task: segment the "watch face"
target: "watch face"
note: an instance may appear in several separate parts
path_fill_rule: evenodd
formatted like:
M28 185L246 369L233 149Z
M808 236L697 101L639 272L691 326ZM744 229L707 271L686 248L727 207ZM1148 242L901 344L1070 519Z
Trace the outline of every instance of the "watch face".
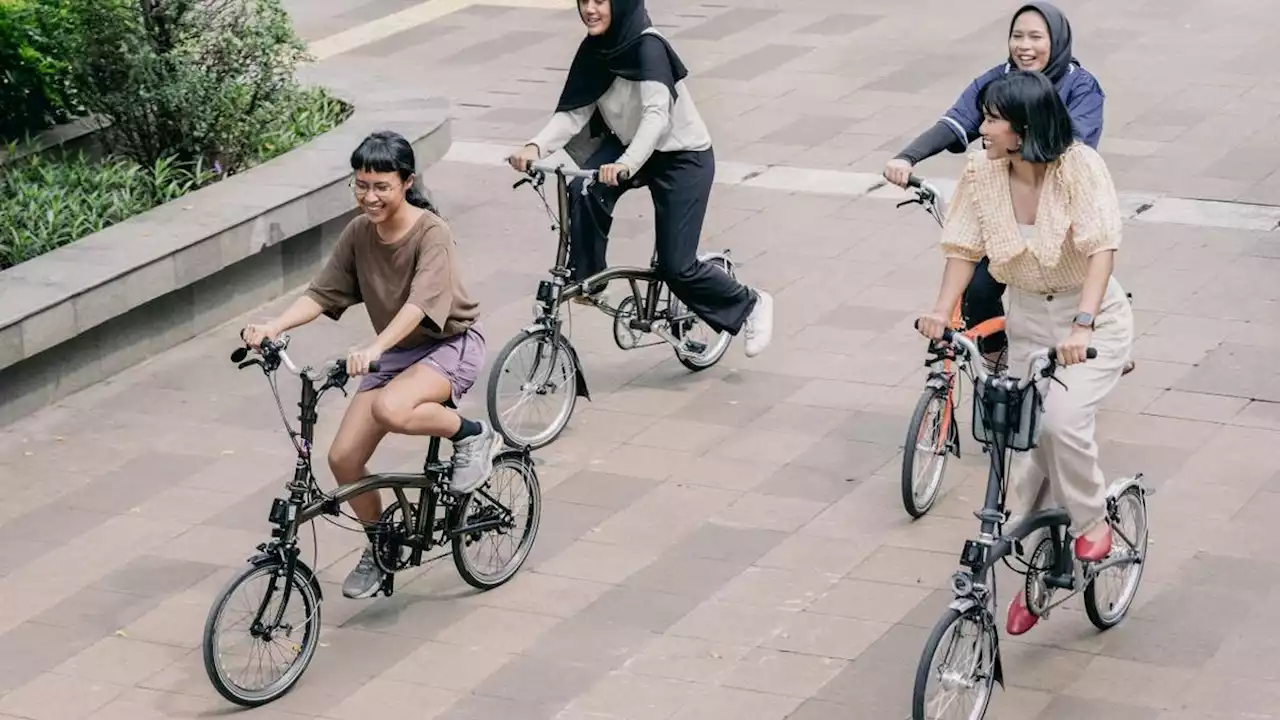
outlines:
M1074 320L1075 324L1091 328L1094 323L1094 319L1092 315L1088 313L1078 313Z

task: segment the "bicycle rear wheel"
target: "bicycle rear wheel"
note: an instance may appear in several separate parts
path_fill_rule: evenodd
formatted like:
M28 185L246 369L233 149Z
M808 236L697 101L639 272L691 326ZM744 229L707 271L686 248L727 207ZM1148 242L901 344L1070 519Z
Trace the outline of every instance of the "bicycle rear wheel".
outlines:
M456 569L468 584L482 590L498 587L512 578L526 560L534 542L540 522L541 500L539 483L531 460L524 453L508 452L495 459L493 470L484 486L462 499L455 510L451 527L455 529L494 520L500 521L497 527L455 535L452 540L452 551Z
M1113 525L1112 555L1123 554L1131 556L1131 561L1108 568L1097 575L1084 590L1084 601L1086 612L1091 622L1100 630L1106 630L1118 624L1126 614L1134 599L1143 573L1149 536L1145 500L1142 489L1131 485L1117 497L1108 501L1108 521ZM1125 541L1125 537L1132 541L1133 548Z
M544 328L518 333L499 352L490 374L487 392L487 409L493 425L510 447L539 449L554 441L567 425L576 404L579 372L576 353L564 336Z
M710 368L721 360L732 342L733 337L727 330L717 333L699 317L691 312L667 287L668 299L668 316L672 319L671 331L673 336L683 342L689 352L685 354L677 353L677 359L688 369L696 372ZM723 271L732 278L737 278L732 263L728 258L721 255L712 255L704 258L705 262Z
M913 692L912 720L981 720L991 699L995 678L997 639L995 625L986 609L975 606L963 612L950 607L935 626L927 641L918 666ZM930 681L934 681L937 692L929 694ZM963 693L968 693L968 699L960 698Z
M229 701L247 707L256 707L273 701L291 690L315 655L321 625L320 598L306 568L299 562L287 579L281 559L271 558L252 565L229 583L212 605L205 626L203 640L203 659L208 676L217 691Z
M956 421L948 393L943 389L929 387L920 397L909 424L903 450L903 462L901 478L901 495L904 508L914 518L920 518L929 511L939 495L949 455L949 441L953 433L950 426Z

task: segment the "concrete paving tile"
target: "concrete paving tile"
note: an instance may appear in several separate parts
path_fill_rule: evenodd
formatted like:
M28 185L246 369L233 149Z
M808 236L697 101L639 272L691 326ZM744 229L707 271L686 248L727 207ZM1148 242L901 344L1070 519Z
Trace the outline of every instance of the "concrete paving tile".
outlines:
M737 662L748 653L749 648L699 639L668 635L662 635L655 638L626 662L624 669L628 672L641 675L649 675L703 684L721 684L726 675L734 671Z
M0 712L32 720L73 720L85 717L109 703L124 691L125 687L98 681L92 681L60 674L46 673L18 689L0 698Z
M750 651L738 661L721 683L727 686L798 698L810 697L846 667L848 663L840 658L824 657L803 653L757 648Z

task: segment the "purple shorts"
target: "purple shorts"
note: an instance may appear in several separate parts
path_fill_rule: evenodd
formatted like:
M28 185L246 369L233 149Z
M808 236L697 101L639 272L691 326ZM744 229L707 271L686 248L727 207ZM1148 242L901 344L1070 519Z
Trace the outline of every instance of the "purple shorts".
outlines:
M379 358L379 370L363 377L357 392L364 392L382 387L408 368L421 363L429 365L450 381L453 401L456 405L465 393L473 386L484 364L486 353L485 340L477 323L463 333L444 340L433 340L411 348L390 350Z

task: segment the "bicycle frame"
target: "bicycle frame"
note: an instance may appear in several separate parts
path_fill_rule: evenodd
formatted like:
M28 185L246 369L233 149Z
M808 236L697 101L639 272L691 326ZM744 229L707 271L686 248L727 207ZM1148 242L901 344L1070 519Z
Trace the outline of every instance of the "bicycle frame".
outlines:
M685 351L679 339L654 324L662 315L660 308L663 291L670 291L656 273L656 248L650 267L626 266L608 267L582 281L572 281L568 261L571 239L570 181L577 178L583 181L582 193L586 194L597 180L596 171L567 169L562 164L554 167L533 165L526 177L517 182L513 187L531 184L536 189L540 189L548 173L556 177L557 216L556 221L558 240L555 264L550 270L551 280L540 281L536 298L542 309L536 325L525 329L532 331L539 325L559 333L559 307L566 301L582 296L586 288L602 286L616 280L627 280L636 311L629 323L630 329L657 335L681 353ZM589 397L581 368L574 358L578 371L579 395ZM691 311L679 316L665 318L672 327L695 316ZM720 258L729 261L728 251L703 254L703 259ZM607 315L616 318L619 312L599 303L598 308ZM549 367L554 367L559 349L554 348ZM639 286L641 282L647 284L643 293Z
M947 438L946 442L951 445L951 436L954 431L954 406L953 395L958 370L963 370L972 359L966 358L956 358L954 353L948 352L940 355L940 367L931 372L926 385L945 391L946 395L939 430L939 438ZM908 180L908 188L915 190L915 196L898 204L898 208L908 204L919 204L931 215L940 227L944 224L946 207L940 190L919 176L911 175ZM966 328L963 315L963 297L954 307L949 326L974 343L1005 330L1005 319L1001 317L988 319L970 328ZM956 458L961 457L957 432L953 449Z

